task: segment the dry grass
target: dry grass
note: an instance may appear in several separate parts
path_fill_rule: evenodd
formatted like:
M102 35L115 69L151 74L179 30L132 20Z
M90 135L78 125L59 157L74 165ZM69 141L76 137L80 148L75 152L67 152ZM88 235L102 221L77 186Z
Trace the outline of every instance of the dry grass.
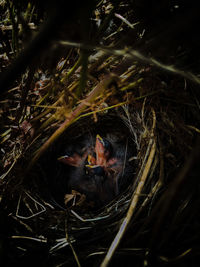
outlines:
M160 266L186 266L189 261L193 262L199 253L199 187L198 183L199 141L200 123L198 94L199 78L190 71L183 71L174 66L170 66L152 58L147 57L137 50L130 48L118 49L119 44L117 36L125 36L131 24L136 33L138 24L129 21L130 16L126 12L120 16L122 21L107 35L102 37L102 28L98 33L105 45L98 46L59 40L65 55L57 61L52 72L44 71L41 66L31 65L13 87L7 91L1 103L1 150L2 156L1 163L0 192L2 224L1 229L2 246L0 253L4 251L4 243L8 244L7 261L16 262L24 257L27 264L37 252L45 253L45 258L38 256L38 262L52 266L103 266L122 264L129 266L131 260L137 266L153 264ZM113 115L121 119L128 129L134 141L137 152L133 161L137 163L134 176L127 188L108 205L98 210L81 209L76 207L65 208L52 199L45 182L48 178L42 165L44 159L64 137L69 139L73 128L78 136L83 121L94 127L100 121L108 118ZM107 1L100 1L95 10L97 20L100 7L105 9L110 20L117 8ZM4 236L3 229L8 224L9 231ZM10 260L13 250L17 260ZM16 42L16 36L11 40ZM105 25L110 24L104 20Z

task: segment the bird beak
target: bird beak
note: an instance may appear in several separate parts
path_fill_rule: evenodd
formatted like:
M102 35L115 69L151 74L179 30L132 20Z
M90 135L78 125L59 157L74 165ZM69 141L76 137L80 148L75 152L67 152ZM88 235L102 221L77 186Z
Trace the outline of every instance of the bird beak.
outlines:
M89 154L87 160L89 165L91 166L96 165L96 160L94 156L93 158L93 156Z
M98 134L96 136L96 143L97 141L100 142L104 147L105 145L105 144L102 137Z
M59 161L64 163L66 161L68 161L66 160L70 157L67 155L63 155L65 156L62 156L56 159Z
M82 160L81 156L76 153L72 156L65 155L58 158L57 160L65 164L70 166L79 167L81 164L83 160Z
M107 157L106 153L105 142L104 142L102 137L101 136L97 134L96 139L95 151L96 153L96 165L103 166L105 166L106 165Z

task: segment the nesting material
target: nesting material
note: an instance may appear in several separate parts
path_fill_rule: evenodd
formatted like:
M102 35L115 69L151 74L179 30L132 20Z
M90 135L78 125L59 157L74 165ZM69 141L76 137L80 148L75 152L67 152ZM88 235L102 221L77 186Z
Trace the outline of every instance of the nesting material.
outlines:
M149 5L139 1L116 1L112 4L108 1L100 1L91 14L92 18L83 16L74 23L86 20L87 25L95 21L97 28L92 25L90 34L96 36L97 43L88 41L83 43L55 40L54 35L49 43L63 55L54 57L48 50L49 58L53 65L53 70L38 63L28 67L21 80L15 81L15 86L5 93L6 100L1 102L0 122L4 129L0 137L2 159L0 163L4 168L0 181L0 253L6 260L5 266L13 266L19 264L26 267L32 263L36 266L142 266L189 266L194 259L199 257L199 194L199 139L200 127L199 102L199 77L192 71L180 69L172 63L181 58L190 65L194 57L188 58L192 50L188 36L185 45L181 46L175 38L168 48L164 47L164 41L171 42L169 29L165 34L162 30L174 25L175 19L160 26L157 10L162 18L169 18L181 10L182 1L174 8L164 0L164 16L158 7L163 4L156 5L152 17L149 11ZM1 48L7 55L14 54L6 46L16 40L14 36L17 32L17 23L13 16L13 36L13 40L5 40ZM146 7L141 23L136 22L137 9L131 9L131 5L140 8ZM159 25L159 40L150 35L150 41L146 36L152 32L151 25ZM183 29L178 24L172 31L174 38L176 29L181 34ZM9 22L8 12L4 10L5 25ZM45 12L45 16L38 20L39 25L48 16ZM36 27L38 32L45 29L45 22L43 27ZM77 10L73 10L74 18L78 18ZM15 5L10 7L10 12L15 9ZM36 12L34 7L27 12ZM69 24L67 29L75 29ZM157 45L151 47L152 40ZM15 14L19 14L18 5ZM185 22L185 10L182 14ZM30 13L30 19L36 17ZM159 45L162 38L163 46ZM20 59L13 63L18 64Z

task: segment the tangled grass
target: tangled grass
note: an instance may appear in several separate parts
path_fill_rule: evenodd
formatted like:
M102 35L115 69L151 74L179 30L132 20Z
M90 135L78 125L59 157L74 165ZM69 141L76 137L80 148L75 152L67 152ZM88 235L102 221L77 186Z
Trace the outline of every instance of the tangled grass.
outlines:
M106 16L96 35L104 45L97 45L57 40L54 44L62 51L62 56L56 58L53 71L38 64L30 63L20 79L14 81L13 86L7 90L1 103L1 134L2 172L0 180L1 218L1 245L0 252L7 265L19 262L25 265L33 261L41 266L75 266L75 261L78 266L104 266L113 265L138 266L152 264L160 266L187 266L194 263L199 254L199 187L198 182L199 166L199 124L200 120L198 95L199 77L191 71L183 71L176 67L147 56L131 47L117 48L124 45L118 41L119 37L126 36L129 28L135 33L139 33L139 26L132 21L132 13L123 8L124 1L113 7L109 1L100 1L95 8L96 20L104 18L99 12L105 9ZM43 178L48 179L40 162L63 137L68 138L74 126L78 133L83 120L95 126L98 122L113 115L119 117L128 129L135 143L137 152L133 160L135 173L128 187L106 206L94 211L74 207L66 208L53 200ZM17 26L11 23L10 28L15 35L11 41L16 42ZM113 29L103 35L103 29L107 28L114 22ZM49 50L50 58L54 62L53 50ZM34 7L33 3L29 7L30 15ZM16 67L19 61L15 60L12 66ZM6 76L1 79L5 85ZM18 58L23 57L23 49ZM10 59L4 58L6 65ZM8 231L3 230L7 225ZM19 47L15 44L15 50Z

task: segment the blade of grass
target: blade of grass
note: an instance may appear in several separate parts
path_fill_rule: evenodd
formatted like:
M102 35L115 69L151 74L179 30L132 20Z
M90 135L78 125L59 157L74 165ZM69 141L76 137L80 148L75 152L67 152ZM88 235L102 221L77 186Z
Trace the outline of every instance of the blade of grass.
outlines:
M66 84L69 79L80 65L81 63L81 59L82 61L81 57L81 55L76 62L66 75L67 76L65 76L61 79L61 83Z
M77 99L79 99L81 95L82 94L84 89L85 89L87 81L88 65L88 61L89 53L87 51L83 50L81 53L81 65L82 65L80 81L79 80L79 85L76 90L75 94L76 94Z

